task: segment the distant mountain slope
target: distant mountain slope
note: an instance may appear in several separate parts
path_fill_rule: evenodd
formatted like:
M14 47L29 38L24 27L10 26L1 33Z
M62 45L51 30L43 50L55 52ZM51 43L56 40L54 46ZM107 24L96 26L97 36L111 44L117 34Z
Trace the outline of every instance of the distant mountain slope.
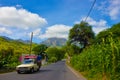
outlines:
M10 38L5 36L0 36L0 38L8 41L14 40Z
M65 44L67 40L63 38L59 38L53 37L55 38L49 38L46 40L40 43L40 44L44 44L48 46L61 46L65 45Z
M1 40L8 41L19 42L27 44L30 43L30 40L26 40L18 39L14 40L16 39L12 39L8 37L4 36L0 36L0 42Z
M18 39L16 40L14 41L16 41L28 44L30 43L30 40L26 40Z

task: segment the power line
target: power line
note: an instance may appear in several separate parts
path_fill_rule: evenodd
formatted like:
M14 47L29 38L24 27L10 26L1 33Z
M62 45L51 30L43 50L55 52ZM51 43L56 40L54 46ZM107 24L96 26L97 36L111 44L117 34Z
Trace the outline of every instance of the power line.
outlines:
M86 17L84 21L86 22L86 21L90 14L95 4L96 0L94 0L94 1Z

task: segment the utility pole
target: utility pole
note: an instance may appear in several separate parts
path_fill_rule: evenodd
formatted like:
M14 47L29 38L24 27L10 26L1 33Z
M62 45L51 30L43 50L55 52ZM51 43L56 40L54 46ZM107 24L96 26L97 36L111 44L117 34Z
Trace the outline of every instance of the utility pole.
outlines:
M29 53L31 56L32 48L32 44L33 32L31 34L30 46L30 53Z

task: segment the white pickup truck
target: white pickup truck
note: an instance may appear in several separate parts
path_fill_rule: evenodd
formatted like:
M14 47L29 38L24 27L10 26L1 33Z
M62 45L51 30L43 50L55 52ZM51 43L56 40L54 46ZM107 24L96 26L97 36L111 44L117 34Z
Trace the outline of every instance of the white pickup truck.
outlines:
M35 55L25 55L27 54L23 55L22 54L21 61L22 64L21 64L16 67L16 70L18 74L22 73L29 72L33 73L35 71L39 71L39 70L41 66L41 60L39 61L37 61L37 56Z
M16 69L16 70L18 74L22 73L29 72L33 73L35 71L39 71L39 67L40 68L37 63L34 59L28 59L24 60L22 64L17 66Z

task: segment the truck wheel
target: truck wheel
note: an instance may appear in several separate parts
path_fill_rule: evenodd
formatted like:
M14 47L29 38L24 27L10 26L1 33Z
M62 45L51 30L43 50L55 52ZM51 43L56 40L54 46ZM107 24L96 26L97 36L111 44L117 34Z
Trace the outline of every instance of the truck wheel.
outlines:
M39 68L36 70L39 71Z
M19 74L22 72L18 71L16 72Z
M30 72L33 73L34 72L34 68L31 68Z

